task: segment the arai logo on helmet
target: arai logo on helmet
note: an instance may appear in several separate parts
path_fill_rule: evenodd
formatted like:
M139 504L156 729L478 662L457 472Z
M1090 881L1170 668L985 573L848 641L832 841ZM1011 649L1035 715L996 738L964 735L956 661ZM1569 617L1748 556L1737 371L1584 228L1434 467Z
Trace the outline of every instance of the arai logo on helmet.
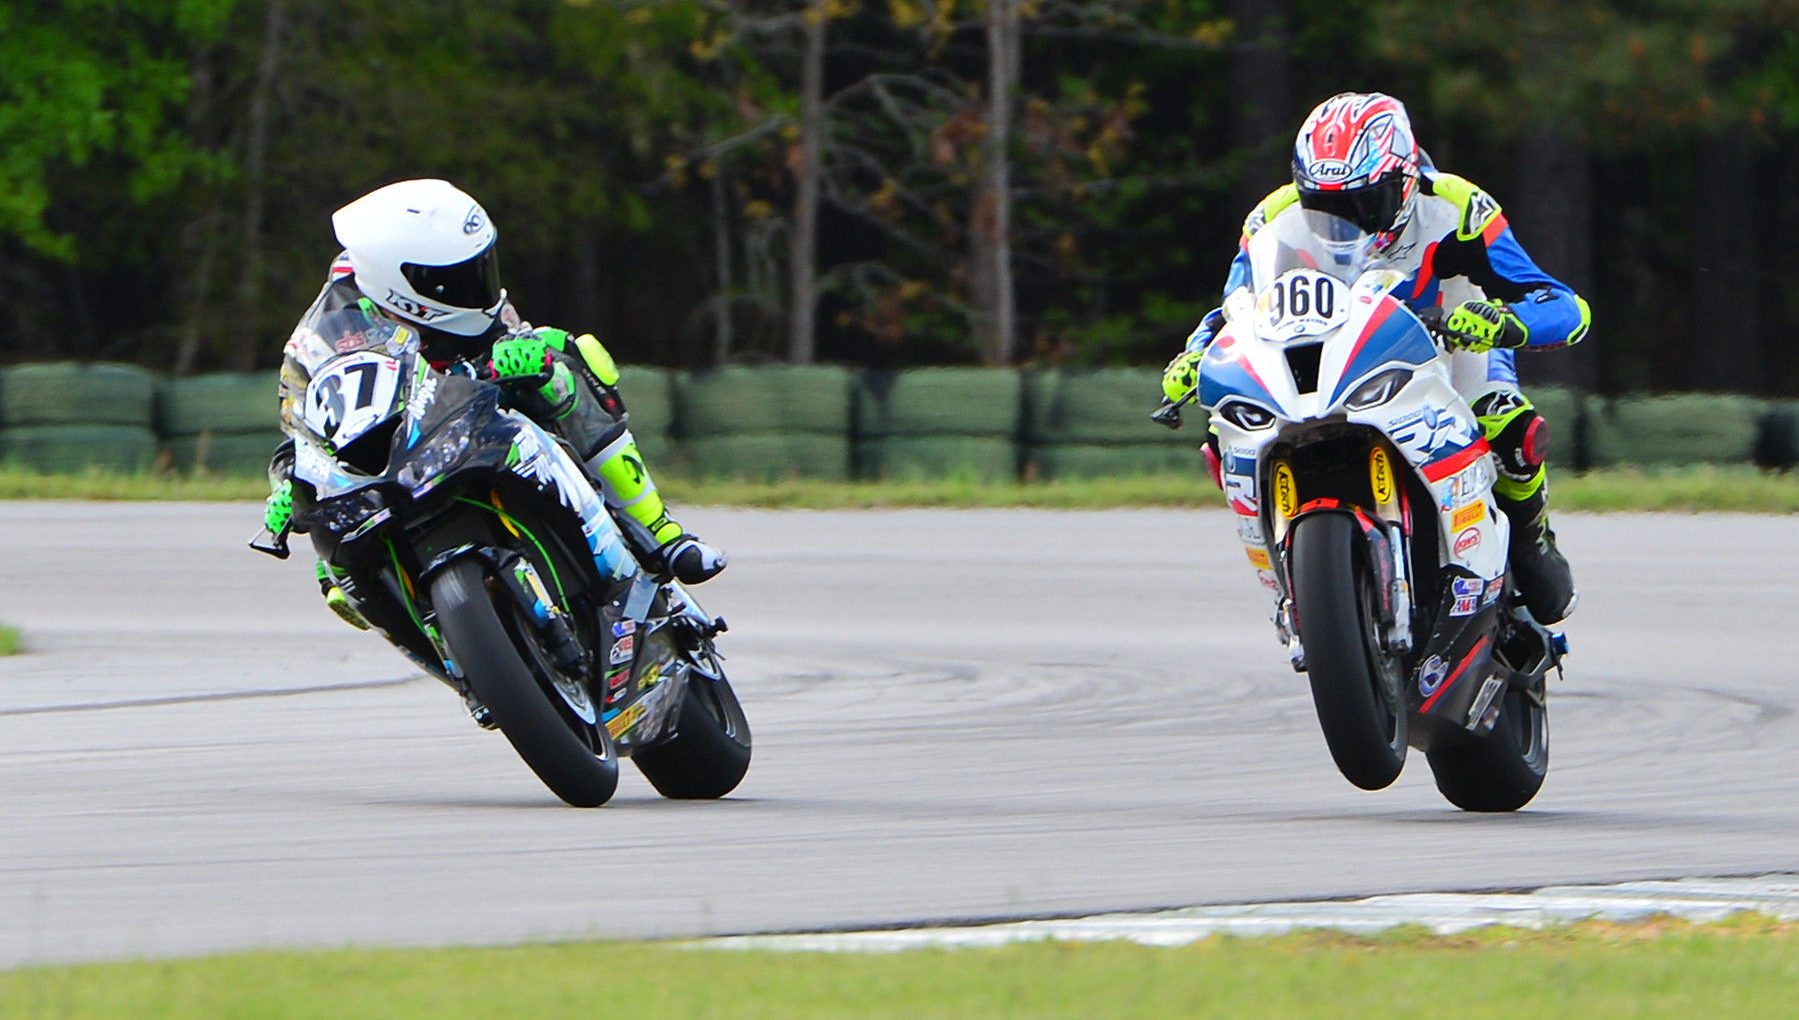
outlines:
M485 219L484 212L478 204L470 208L462 227L465 235L472 235L478 233L485 225Z
M1344 181L1352 175L1353 171L1348 163L1338 160L1325 160L1314 163L1308 170L1309 176L1318 183L1336 183Z
M449 311L428 306L412 298L402 295L390 288L386 302L401 312L422 322L427 322L451 314Z

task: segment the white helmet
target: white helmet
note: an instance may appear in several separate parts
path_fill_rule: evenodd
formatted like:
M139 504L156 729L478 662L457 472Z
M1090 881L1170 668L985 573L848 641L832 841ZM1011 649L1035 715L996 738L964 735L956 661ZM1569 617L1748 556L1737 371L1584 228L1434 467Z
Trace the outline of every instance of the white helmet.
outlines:
M496 249L497 231L481 206L470 196L442 179L400 181L375 190L334 212L332 219L336 237L347 253L360 291L380 306L412 322L455 335L474 337L487 333L500 318L506 292L500 286Z

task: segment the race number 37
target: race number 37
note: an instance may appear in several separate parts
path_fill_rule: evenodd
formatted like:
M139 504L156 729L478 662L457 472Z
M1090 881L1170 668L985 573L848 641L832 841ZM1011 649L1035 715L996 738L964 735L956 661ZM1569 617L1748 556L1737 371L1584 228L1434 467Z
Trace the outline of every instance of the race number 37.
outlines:
M308 386L303 417L308 427L315 433L340 446L349 442L385 418L391 409L399 381L399 363L394 359L369 352L359 352L332 361Z
M1258 299L1259 332L1271 339L1281 340L1324 332L1338 325L1348 314L1343 284L1329 276L1312 270L1298 269L1284 274L1263 290Z

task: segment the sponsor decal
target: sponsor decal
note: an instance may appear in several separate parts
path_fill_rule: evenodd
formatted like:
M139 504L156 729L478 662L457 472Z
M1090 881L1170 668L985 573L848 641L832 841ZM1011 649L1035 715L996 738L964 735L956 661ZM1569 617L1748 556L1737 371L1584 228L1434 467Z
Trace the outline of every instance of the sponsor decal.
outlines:
M616 638L621 638L633 633L636 627L635 621L631 620L624 620L613 624L611 630L612 635Z
M606 675L609 690L615 690L625 685L629 678L629 669L622 667L610 670Z
M1489 581L1486 585L1481 601L1483 605L1490 604L1499 598L1503 590L1503 576Z
M616 740L631 727L637 723L644 713L645 709L642 702L637 702L605 722L608 734Z
M1481 537L1478 528L1469 528L1457 535L1453 546L1454 554L1459 557L1465 556L1480 545Z
M1448 663L1440 656L1432 654L1420 667L1419 678L1419 688L1421 695L1428 697L1435 693L1442 685L1448 674Z
M1308 175L1315 181L1319 183L1334 183L1346 180L1353 174L1353 168L1346 162L1339 160L1322 160L1314 163L1307 169Z
M1389 504L1394 498L1394 477L1389 459L1384 448L1377 446L1370 450L1369 460L1372 494L1375 503L1382 505Z
M1257 576L1260 583L1264 588L1271 592L1279 592L1279 585L1277 579L1271 571L1267 570L1258 570Z
M1490 709L1496 716L1497 709L1494 705L1495 699L1503 688L1505 682L1498 677L1487 677L1470 708L1467 718L1467 727L1477 728L1484 720Z
M634 650L634 636L626 635L615 640L608 654L608 661L612 664L628 663L632 658Z
M1485 516L1485 505L1480 502L1474 502L1458 508L1454 511L1451 524L1451 530L1459 532L1476 524Z
M1258 547L1246 548L1246 554L1250 563L1259 569L1265 570L1270 569L1269 556L1265 548Z
M1291 519L1297 514L1299 507L1296 481L1291 467L1286 461L1277 461L1274 470L1272 492L1276 507L1283 517Z
M1457 578L1453 580L1452 587L1454 595L1459 598L1464 597L1476 597L1480 595L1484 588L1483 582L1477 578Z
M1463 617L1471 615L1478 610L1478 598L1474 596L1456 597L1449 614L1453 617Z
M1459 449L1472 443L1476 437L1473 426L1451 410L1425 406L1390 422L1387 431L1397 444L1417 459L1427 459L1446 449Z
M479 205L474 205L469 211L466 217L462 228L465 235L472 235L477 233L485 226L486 222L483 211Z
M407 315L424 322L428 322L449 315L449 311L430 306L390 289L386 302Z
M439 378L436 374L424 374L422 379L416 384L409 398L406 410L406 416L415 423L420 421L434 398Z
M642 689L647 690L658 684L662 678L662 663L655 663L641 675L639 683Z
M1479 458L1467 467L1446 479L1442 484L1440 507L1445 511L1481 498L1496 480L1497 473L1491 458Z
M1239 516L1237 523L1237 528L1240 540L1247 545L1262 545L1265 540L1259 516Z

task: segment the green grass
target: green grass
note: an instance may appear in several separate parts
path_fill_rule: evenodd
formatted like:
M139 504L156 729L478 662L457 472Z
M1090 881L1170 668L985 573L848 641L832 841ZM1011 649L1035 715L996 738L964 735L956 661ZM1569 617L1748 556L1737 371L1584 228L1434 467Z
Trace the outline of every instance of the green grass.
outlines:
M1626 926L1590 923L1536 933L1503 927L1447 938L1401 929L1372 938L1317 932L1262 939L1213 938L1175 949L1126 944L1035 943L980 950L926 950L889 954L813 954L698 950L669 945L582 943L497 949L397 950L241 954L186 961L125 963L20 970L0 975L0 1017L157 1018L508 1018L524 1016L624 1015L659 1018L1015 1018L1311 1018L1439 1016L1480 1019L1791 1018L1799 991L1799 928L1765 919L1745 918L1708 927L1668 921Z
M1062 509L1223 506L1221 494L1207 479L1176 475L1157 475L1098 480L1062 480L1034 483L986 483L958 479L872 482L690 480L666 473L658 479L672 504L817 509L896 507L982 508L1023 506ZM1651 471L1629 468L1608 469L1579 475L1559 471L1552 476L1554 509L1582 511L1729 511L1771 513L1799 513L1799 473L1774 474L1749 467L1702 466ZM268 494L265 481L256 477L85 474L69 476L43 476L12 468L0 468L0 499L195 500L259 500Z
M15 655L23 650L22 640L17 629L8 625L0 624L0 657Z

